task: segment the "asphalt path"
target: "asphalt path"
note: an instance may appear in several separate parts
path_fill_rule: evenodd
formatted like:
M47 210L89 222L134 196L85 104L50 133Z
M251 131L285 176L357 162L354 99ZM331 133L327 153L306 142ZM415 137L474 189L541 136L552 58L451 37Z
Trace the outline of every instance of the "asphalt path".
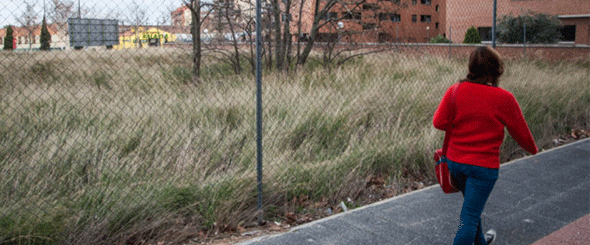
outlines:
M496 244L530 244L543 241L555 241L562 237L568 237L577 244L590 244L589 226L579 224L587 222L590 211L590 139L585 139L504 164L500 168L499 177L482 214L482 225L484 230L492 228L496 230L498 235ZM293 228L285 233L255 238L241 243L239 245L344 244L348 245L361 244L452 244L459 222L459 217L463 198L460 193L444 194L437 184L426 188L342 213ZM578 236L572 236L573 232Z

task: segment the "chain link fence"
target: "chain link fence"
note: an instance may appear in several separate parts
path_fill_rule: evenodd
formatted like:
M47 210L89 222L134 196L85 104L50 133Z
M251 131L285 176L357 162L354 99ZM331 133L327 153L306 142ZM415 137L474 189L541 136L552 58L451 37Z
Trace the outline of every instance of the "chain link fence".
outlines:
M205 240L218 233L240 231L262 220L298 224L339 212L340 202L351 208L434 183L432 152L441 146L443 134L431 126L432 115L447 87L465 76L467 55L478 45L462 44L472 26L483 43L491 45L491 6L483 8L469 1L406 0L372 1L299 1L262 2L262 77L263 193L257 191L256 107L254 2L243 1L124 1L48 0L44 1L8 1L0 13L2 48L0 55L0 244L171 244ZM499 19L515 8L549 14L550 24L559 22L557 45L526 44L497 46L508 64L503 86L516 95L540 147L550 147L552 136L590 125L590 98L588 44L581 33L584 27L570 18L558 18L554 15L569 14L577 8L557 11L548 6L522 8L519 2L500 1ZM523 155L509 138L502 149L503 161ZM86 26L76 29L71 24L85 20ZM471 17L466 23L456 19L458 15ZM263 196L261 209L256 205L259 194Z

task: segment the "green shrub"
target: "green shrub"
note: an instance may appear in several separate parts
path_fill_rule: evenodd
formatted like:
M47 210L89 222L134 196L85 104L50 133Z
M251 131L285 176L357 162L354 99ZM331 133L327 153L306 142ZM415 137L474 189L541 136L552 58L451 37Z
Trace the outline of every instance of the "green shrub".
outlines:
M430 40L429 43L452 43L452 41L441 35L439 35L435 37Z
M545 14L530 12L516 17L510 16L503 16L498 26L498 41L505 43L525 43L524 33L526 24L526 43L541 43L548 44L557 43L561 38L561 34L559 30L562 26L559 20L556 16L552 16Z
M472 27L467 30L463 43L470 44L476 44L481 43L481 39L478 32L476 28L472 26Z

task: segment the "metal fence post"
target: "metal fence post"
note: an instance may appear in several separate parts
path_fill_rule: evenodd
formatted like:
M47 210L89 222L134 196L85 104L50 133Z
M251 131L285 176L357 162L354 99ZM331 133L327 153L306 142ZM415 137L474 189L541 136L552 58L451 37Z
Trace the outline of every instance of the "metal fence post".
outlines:
M524 26L523 35L524 38L523 43L524 55L526 55L526 21L525 23L523 19L523 28Z
M452 26L449 26L449 41L450 39L449 46L449 58L453 57L452 56L451 54L452 48Z
M495 48L496 48L496 24L497 6L497 0L494 0L493 3L493 16L492 33L492 47Z
M258 223L262 224L263 220L262 203L262 100L262 96L261 89L262 91L261 80L261 0L256 0L256 88L256 110L257 150L257 174L258 196L257 204L258 214Z

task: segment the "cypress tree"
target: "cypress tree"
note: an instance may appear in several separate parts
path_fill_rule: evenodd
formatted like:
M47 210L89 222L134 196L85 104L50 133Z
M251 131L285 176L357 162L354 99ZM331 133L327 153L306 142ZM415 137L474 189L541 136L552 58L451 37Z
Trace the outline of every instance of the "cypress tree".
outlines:
M50 50L50 46L51 36L48 30L45 17L44 16L41 31L40 42L41 44L40 49L42 50L46 50L46 51Z
M463 43L470 44L476 44L481 43L481 39L479 34L476 28L472 26L472 27L467 30Z
M4 45L3 49L6 50L12 50L13 48L13 31L12 26L8 26L7 28L6 35L4 38Z

